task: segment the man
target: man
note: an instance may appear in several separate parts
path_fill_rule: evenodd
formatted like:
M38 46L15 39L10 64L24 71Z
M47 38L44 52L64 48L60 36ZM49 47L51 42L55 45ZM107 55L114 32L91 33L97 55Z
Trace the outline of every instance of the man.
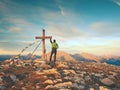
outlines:
M54 54L54 65L56 61L56 56L58 47L58 43L57 45L56 40L53 40L52 42L52 36L50 39L51 46L52 44L52 49L50 57L50 63L52 59L52 55Z

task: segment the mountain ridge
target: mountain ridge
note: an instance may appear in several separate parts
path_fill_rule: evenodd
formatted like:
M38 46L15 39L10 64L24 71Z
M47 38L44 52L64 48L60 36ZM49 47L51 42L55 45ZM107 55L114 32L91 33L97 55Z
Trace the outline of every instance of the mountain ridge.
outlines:
M97 56L89 53L81 52L83 53L70 54L64 51L58 51L57 54L57 60L63 61L67 60L72 61L78 61L91 62L102 63L106 63L115 65L120 66L120 56L110 55ZM0 55L0 61L5 60L11 59L10 58L14 55ZM21 58L19 59L27 60L30 55L31 54L29 54L25 56L21 56ZM33 60L38 58L42 58L40 57L42 56L35 55L31 56L32 61ZM50 52L46 53L46 59L49 60L50 54Z

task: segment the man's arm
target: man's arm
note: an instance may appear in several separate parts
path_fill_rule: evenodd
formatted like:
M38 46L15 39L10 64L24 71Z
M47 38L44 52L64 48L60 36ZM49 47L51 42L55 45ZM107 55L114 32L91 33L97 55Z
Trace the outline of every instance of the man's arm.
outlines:
M52 37L50 37L50 41L52 44Z

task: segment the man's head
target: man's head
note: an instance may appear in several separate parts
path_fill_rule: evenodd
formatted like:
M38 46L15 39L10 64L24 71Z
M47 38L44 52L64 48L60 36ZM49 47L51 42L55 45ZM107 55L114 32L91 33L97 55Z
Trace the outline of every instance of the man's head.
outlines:
M53 41L54 42L56 42L55 38Z

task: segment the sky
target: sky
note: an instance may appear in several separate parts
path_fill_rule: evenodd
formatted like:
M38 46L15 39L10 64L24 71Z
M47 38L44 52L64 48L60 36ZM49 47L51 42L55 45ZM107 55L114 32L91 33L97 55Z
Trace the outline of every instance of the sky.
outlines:
M20 53L22 49L23 49L30 44L34 42L36 42L37 43L31 46L22 53L22 54L26 54L31 53L34 49L39 43L35 38L37 36L41 36L42 34L42 29L46 29L46 36L52 36L52 39L56 39L57 42L59 46L59 51L63 51L74 54L74 53L78 53L85 52L97 55L104 55L109 54L116 55L120 55L120 0L0 0L0 54L16 54ZM50 52L51 48L51 43L50 45L49 39L46 39L46 52ZM41 52L41 44L40 46L35 53L36 54L40 54Z

